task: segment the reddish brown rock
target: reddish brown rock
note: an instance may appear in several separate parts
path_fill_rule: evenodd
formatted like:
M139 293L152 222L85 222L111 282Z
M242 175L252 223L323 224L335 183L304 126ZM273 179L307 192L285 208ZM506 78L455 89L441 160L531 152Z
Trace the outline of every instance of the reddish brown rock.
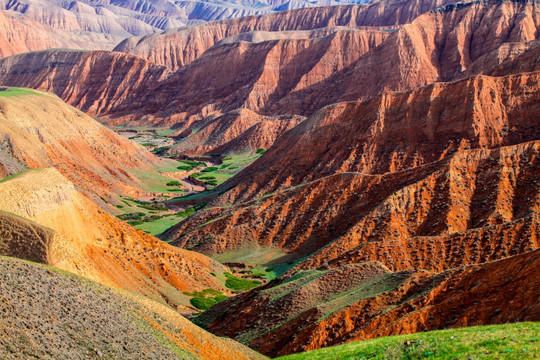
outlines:
M274 32L300 30L309 30L340 26L351 28L356 28L364 26L391 26L409 23L421 14L447 4L455 3L455 0L420 0L404 2L400 0L375 1L367 5L357 6L345 6L321 7L283 12L264 16L253 16L227 20L194 26L176 29L143 37L134 37L127 39L117 46L114 50L132 53L173 69L177 69L191 62L201 56L205 51L226 38L251 31L269 31Z
M325 272L309 272L274 282L223 302L212 308L199 318L212 333L237 339L268 356L277 356L311 350L334 345L392 335L466 326L540 320L539 294L537 289L540 284L540 249L535 251L482 265L461 267L438 274L421 271L389 273L380 268L379 272L361 270L372 264L350 265ZM347 280L343 288L337 287L344 275L353 279L350 284ZM342 293L341 297L336 298L336 293Z
M1 79L1 85L28 87L52 92L71 105L91 115L103 115L109 113L114 109L134 108L141 107L144 103L141 97L141 93L150 89L157 83L167 77L170 71L163 67L157 66L136 56L105 51L49 50L12 56L1 60L0 69Z
M340 257L350 250L350 261L378 260L394 270L423 268L438 271L465 264L480 263L538 248L537 226L539 203L538 165L539 135L535 125L538 109L535 88L540 81L539 72L502 78L478 77L451 83L439 83L405 93L385 94L369 101L338 104L324 109L282 136L264 156L223 186L221 191L229 189L215 204L235 204L232 208L213 208L192 217L168 231L165 236L181 246L195 246L198 251L219 253L240 249L249 244L282 248L298 257L311 255L300 267L313 268ZM209 241L202 241L209 233L215 236ZM476 228L486 228L486 232L477 232Z
M261 148L266 149L270 147L278 137L305 119L299 116L282 116L278 117L262 116L245 109L241 109L214 118L208 117L199 122L193 124L199 127L201 122L205 123L197 132L168 151L172 152L187 153L195 155L207 153L220 154L253 152Z

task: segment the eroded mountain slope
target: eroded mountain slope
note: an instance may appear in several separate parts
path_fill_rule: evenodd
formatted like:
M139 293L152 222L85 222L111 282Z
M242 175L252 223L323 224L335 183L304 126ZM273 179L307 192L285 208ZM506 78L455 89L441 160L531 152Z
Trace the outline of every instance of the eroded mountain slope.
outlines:
M122 194L133 194L139 192L142 185L139 180L129 173L130 169L145 169L150 171L161 161L141 146L116 134L82 112L66 104L53 94L26 89L2 88L0 92L0 149L4 155L0 159L0 174L4 177L19 172L21 168L16 163L23 165L28 168L55 167L77 186L95 195L109 198Z
M324 109L279 138L274 146L257 161L216 191L227 191L214 203L226 206L210 208L177 225L163 235L177 244L208 253L221 253L241 249L248 245L275 246L299 257L312 255L297 266L313 268L338 258L353 261L378 260L393 270L424 268L439 271L461 265L495 260L513 254L529 251L538 247L538 214L540 195L538 156L539 148L535 114L538 110L535 87L539 82L538 72L501 78L479 77L452 83L440 83L405 93L385 94L366 102L341 103Z
M198 320L216 334L230 336L269 356L277 356L311 350L334 345L392 335L484 324L497 324L518 321L540 321L539 293L537 289L540 284L540 249L528 253L481 265L461 267L436 274L421 270L392 273L379 264L369 263L349 265L326 271L316 270L305 271L229 299L215 306L203 314Z
M26 171L0 183L0 209L33 221L52 230L41 229L29 232L36 224L27 224L9 214L2 214L2 255L19 256L36 261L40 261L89 278L100 283L125 289L169 304L183 311L189 311L189 297L182 293L212 288L227 291L220 277L216 277L210 274L222 274L227 268L203 255L170 246L153 237L133 228L124 222L106 213L95 205L55 169L36 169ZM30 232L31 238L25 235Z

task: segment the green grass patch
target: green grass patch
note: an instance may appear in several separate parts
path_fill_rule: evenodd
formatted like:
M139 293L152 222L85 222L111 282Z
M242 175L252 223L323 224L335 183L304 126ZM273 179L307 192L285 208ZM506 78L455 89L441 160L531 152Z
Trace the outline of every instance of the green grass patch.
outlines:
M224 274L226 278L225 286L230 289L234 291L244 291L249 290L258 286L263 282L255 280L250 280L237 277L226 271Z
M222 293L218 290L213 289L209 288L202 291L190 293L188 292L184 292L184 295L191 296L190 303L196 308L202 310L206 310L217 303L227 299L227 296Z
M41 169L28 169L30 170L25 170L18 173L12 175L0 180L0 183L6 182L15 178L19 176L24 174L29 171L34 171L39 170Z
M540 359L540 348L539 344L540 322L534 323L521 323L486 326L481 326L435 331L406 335L386 337L365 341L330 347L323 349L281 357L278 359L285 360L319 360L388 359L396 360L421 359L445 360L458 359Z
M168 188L167 183L173 179L163 176L160 172L177 172L177 162L169 159L162 159L166 163L162 166L156 167L152 169L148 170L134 169L130 170L131 174L140 180L141 184L143 184L143 190L151 192L168 192Z
M25 88L9 87L0 87L0 93L0 97L16 97L26 95L39 95L41 96L46 95L34 90ZM2 89L8 89L6 90L1 90Z
M181 165L177 166L177 170L185 171L189 171L202 167L206 167L206 164L203 162L184 160L178 160Z
M152 235L156 236L164 232L179 222L178 218L174 216L163 216L151 221L139 221L135 224L129 223L134 226L138 229Z
M158 130L156 131L156 135L161 136L167 136L174 132L174 130L172 129L165 129L163 130Z

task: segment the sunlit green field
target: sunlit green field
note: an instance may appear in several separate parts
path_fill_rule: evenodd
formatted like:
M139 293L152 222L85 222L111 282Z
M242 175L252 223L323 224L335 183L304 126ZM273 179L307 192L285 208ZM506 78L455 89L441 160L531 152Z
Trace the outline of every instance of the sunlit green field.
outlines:
M278 359L285 360L337 360L382 359L394 360L407 359L468 359L472 360L481 359L540 359L540 322L534 323L522 323L487 326L479 326L388 337L342 345L282 357Z

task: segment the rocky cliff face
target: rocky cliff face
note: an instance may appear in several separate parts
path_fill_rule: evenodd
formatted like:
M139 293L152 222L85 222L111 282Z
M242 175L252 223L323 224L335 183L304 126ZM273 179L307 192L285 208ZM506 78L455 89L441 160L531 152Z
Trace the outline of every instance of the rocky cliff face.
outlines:
M120 136L109 130L82 112L66 104L54 95L44 92L13 88L5 88L0 93L0 145L4 155L0 160L0 172L7 176L19 172L22 168L13 164L19 164L28 168L55 167L77 186L97 196L108 197L139 192L142 185L139 180L129 173L130 169L145 169L150 170L161 161L139 145Z
M237 250L254 241L262 246L276 246L300 256L312 255L299 266L313 269L329 261L347 258L352 261L378 260L393 270L423 268L438 271L469 263L479 263L538 248L537 225L539 194L537 158L539 133L534 125L537 111L534 87L539 81L538 72L500 78L482 76L453 83L439 83L405 93L385 94L366 102L341 103L324 109L282 136L264 156L221 188L228 191L218 200L223 204L235 204L232 208L214 208L196 215L167 232L166 236L180 246L194 246L199 251L211 253ZM216 235L209 241L201 241L210 233ZM479 241L492 244L479 247Z
M2 255L16 256L45 263L83 276L103 284L120 288L164 302L184 312L190 312L189 298L182 291L198 291L211 288L227 291L222 283L209 273L221 274L226 270L222 265L202 255L170 246L149 235L137 230L100 209L55 169L45 169L29 170L0 183L0 209L35 222L35 224L2 212L2 238L1 245Z

